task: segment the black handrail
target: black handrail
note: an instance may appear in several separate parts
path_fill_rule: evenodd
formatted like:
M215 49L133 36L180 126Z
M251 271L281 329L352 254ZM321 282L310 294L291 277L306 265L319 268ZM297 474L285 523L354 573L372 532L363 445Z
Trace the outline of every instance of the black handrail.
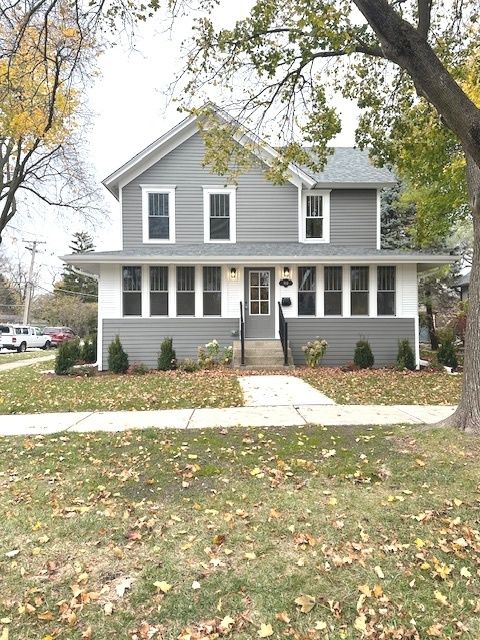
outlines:
M280 338L284 355L284 366L288 366L288 324L285 319L282 307L280 302L278 302L279 312L279 328Z
M243 304L240 300L240 331L241 353L241 366L245 365L245 326L243 308Z

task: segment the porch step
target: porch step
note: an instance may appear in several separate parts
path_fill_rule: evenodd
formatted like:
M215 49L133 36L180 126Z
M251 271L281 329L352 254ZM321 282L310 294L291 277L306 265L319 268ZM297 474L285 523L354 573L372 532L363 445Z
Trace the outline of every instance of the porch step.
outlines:
M280 340L245 340L245 366L249 368L276 368L284 366L284 356L282 346ZM234 367L241 367L241 345L240 341L234 341L233 346L233 358L232 363ZM288 351L288 364L293 367L293 358L291 352L290 345Z

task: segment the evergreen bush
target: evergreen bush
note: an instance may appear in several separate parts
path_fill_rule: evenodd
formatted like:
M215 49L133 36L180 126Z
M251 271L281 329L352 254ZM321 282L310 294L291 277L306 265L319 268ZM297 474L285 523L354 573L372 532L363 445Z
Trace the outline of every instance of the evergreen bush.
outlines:
M55 360L55 373L58 375L67 375L75 364L80 360L80 346L78 340L69 340L71 341L66 341L59 345Z
M97 359L97 340L95 335L91 336L87 336L84 341L81 351L81 359L86 363L95 363Z
M161 344L160 353L158 359L158 364L157 368L162 371L173 370L176 368L176 354L173 348L173 339L170 337L165 337Z
M114 339L110 344L108 350L108 368L111 372L116 373L125 373L127 370L129 365L128 358L128 354L124 350L118 335Z
M416 369L415 357L412 349L408 340L409 339L404 339L398 342L398 350L396 363L398 369L407 369L412 371Z
M374 363L374 357L370 345L368 341L364 339L357 341L354 354L354 364L358 367L362 369L371 368Z
M458 362L455 347L452 340L448 339L442 341L441 345L437 353L437 361L442 365L456 369L458 366Z

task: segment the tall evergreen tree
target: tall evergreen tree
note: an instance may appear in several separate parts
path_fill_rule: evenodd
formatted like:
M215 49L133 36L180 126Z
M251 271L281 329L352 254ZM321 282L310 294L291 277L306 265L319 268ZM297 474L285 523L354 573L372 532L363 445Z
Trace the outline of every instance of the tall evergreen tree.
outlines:
M57 291L63 295L72 295L79 294L78 299L84 302L95 302L98 294L98 285L97 280L93 277L83 274L70 265L66 265L62 275L62 281L57 286ZM94 251L94 243L92 237L86 232L74 232L72 241L69 247L73 253L84 253Z
M412 235L412 226L415 221L415 205L402 202L401 197L403 190L403 185L400 183L393 187L383 191L381 198L381 244L383 249L410 249L414 248L414 241Z

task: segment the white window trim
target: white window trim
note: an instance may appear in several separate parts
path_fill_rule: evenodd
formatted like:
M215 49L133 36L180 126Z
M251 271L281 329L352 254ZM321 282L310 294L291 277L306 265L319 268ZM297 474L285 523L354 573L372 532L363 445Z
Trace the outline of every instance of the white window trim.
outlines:
M299 217L300 224L299 233L299 241L306 244L329 243L330 241L330 196L331 190L320 189L302 190L301 201L301 209ZM315 195L322 196L323 200L322 204L323 222L323 238L306 238L306 200L308 195Z
M203 187L204 224L204 243L236 243L236 186L218 187L210 187ZM230 198L230 238L227 240L214 240L210 239L210 194L229 194Z
M143 240L143 244L158 244L175 243L175 191L176 187L173 185L161 185L141 184L140 186L142 190L142 218ZM149 239L149 222L148 195L151 193L167 193L169 197L169 239Z

